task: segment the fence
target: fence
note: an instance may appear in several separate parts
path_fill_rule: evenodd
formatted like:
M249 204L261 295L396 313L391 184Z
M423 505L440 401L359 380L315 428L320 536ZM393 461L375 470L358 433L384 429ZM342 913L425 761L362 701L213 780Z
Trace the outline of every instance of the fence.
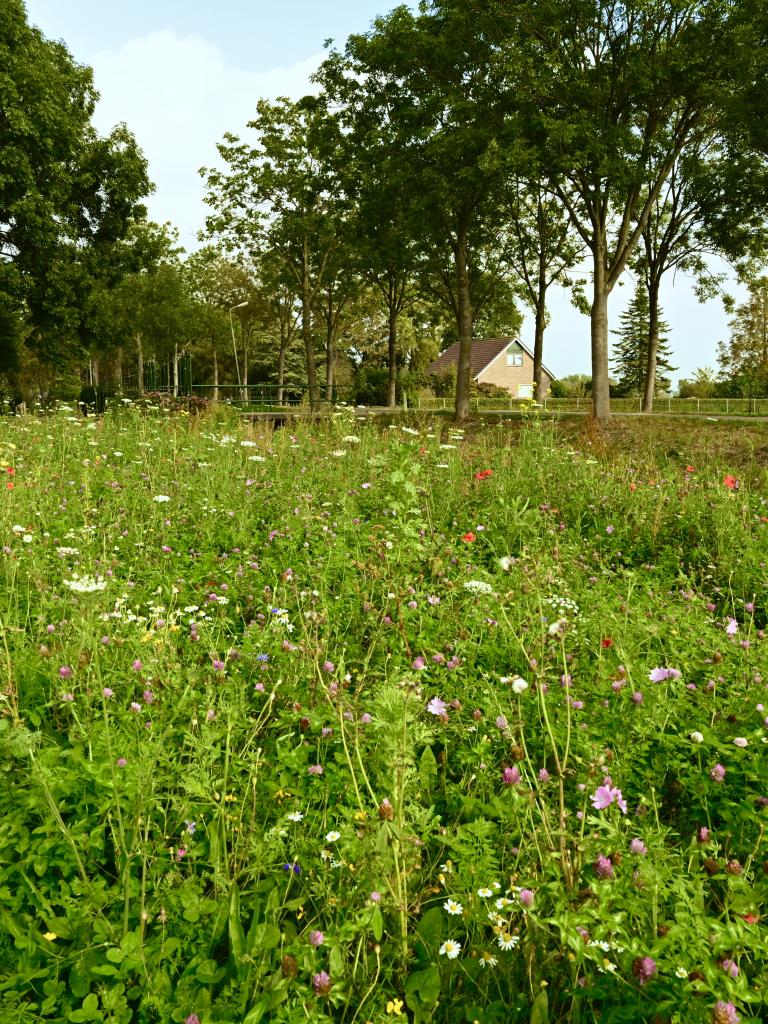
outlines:
M697 415L721 415L768 416L768 399L732 398L665 398L654 399L654 413L659 414L667 413ZM479 412L526 410L531 408L531 399L510 398L490 398L482 397L470 399L470 409ZM591 408L591 397L579 398L546 398L537 406L547 412L589 412ZM413 408L425 411L451 410L454 404L453 397L440 398L417 396L412 404ZM614 413L642 412L642 399L611 398L611 408Z

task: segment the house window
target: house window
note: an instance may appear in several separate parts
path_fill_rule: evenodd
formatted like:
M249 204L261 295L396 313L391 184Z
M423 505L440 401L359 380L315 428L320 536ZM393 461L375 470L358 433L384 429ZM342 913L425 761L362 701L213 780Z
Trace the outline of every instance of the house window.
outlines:
M534 385L532 384L519 384L517 390L517 397L528 399L532 399L534 395Z
M521 350L515 346L511 346L507 349L506 360L507 366L523 366L523 354Z

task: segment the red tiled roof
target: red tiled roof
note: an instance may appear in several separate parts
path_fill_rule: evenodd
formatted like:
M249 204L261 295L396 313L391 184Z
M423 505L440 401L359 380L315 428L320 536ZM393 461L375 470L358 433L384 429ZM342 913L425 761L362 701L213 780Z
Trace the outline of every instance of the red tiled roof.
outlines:
M473 340L471 348L471 377L476 377L491 362L503 352L514 339L488 339L484 340ZM442 353L427 368L428 373L442 373L450 367L458 365L459 347L459 342L452 345Z
M520 339L512 337L505 338L483 339L473 340L471 348L470 375L473 380L511 344L515 343L533 360L533 353ZM427 373L442 373L450 367L458 365L459 342L452 345L437 357L427 368ZM544 370L552 380L556 379L553 373L543 366Z

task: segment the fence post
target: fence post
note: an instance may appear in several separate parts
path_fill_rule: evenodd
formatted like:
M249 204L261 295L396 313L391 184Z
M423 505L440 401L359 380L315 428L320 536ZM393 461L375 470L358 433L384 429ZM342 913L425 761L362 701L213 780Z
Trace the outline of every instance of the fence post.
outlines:
M576 397L576 410L578 413L579 409L579 404L580 400L578 394Z
M729 412L729 399L726 398L725 405L726 403L726 414L730 413Z

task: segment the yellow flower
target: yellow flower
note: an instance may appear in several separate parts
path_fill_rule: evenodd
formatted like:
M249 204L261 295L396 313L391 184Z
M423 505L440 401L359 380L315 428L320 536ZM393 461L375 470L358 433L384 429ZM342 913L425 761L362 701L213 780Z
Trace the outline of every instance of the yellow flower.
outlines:
M52 942L58 938L57 933L49 931L49 932L44 933L43 937L47 940Z
M399 999L395 999L388 1002L386 1008L386 1014L398 1016L402 1015L403 1002Z

